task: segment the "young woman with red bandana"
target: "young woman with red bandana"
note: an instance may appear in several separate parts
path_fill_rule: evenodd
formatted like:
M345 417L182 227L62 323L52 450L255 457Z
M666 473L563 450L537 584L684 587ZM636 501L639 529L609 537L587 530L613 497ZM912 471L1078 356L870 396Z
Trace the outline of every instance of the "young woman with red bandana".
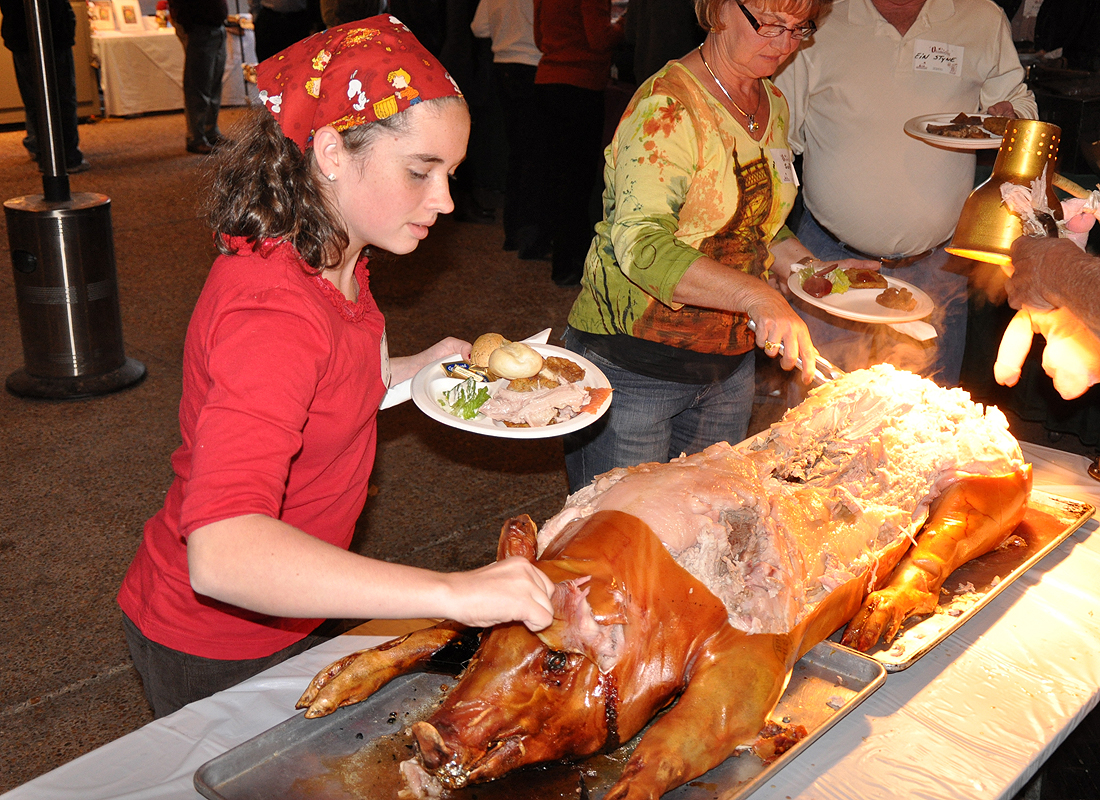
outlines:
M470 119L460 92L447 73L398 20L382 15L330 29L299 42L258 66L261 106L250 113L237 136L221 147L207 216L220 251L192 315L185 343L180 447L171 458L175 477L162 509L151 519L118 596L128 643L154 713L159 717L256 673L317 643L313 631L327 618L445 617L477 627L518 620L537 631L551 622L550 580L524 559L512 558L471 572L441 573L373 560L348 551L375 455L377 411L387 387L412 376L420 367L455 351L469 356L470 344L450 337L414 357L388 358L383 317L370 294L364 248L375 247L399 254L413 251L439 216L453 210L447 181L464 156Z

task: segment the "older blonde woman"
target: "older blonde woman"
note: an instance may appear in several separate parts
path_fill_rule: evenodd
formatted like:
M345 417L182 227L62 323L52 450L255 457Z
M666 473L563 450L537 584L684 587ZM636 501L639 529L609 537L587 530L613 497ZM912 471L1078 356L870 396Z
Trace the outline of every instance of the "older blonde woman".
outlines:
M816 28L813 21L827 0L695 0L698 21L709 32L701 46L655 73L635 93L606 153L604 211L587 258L581 292L570 313L566 346L599 364L616 390L611 408L600 423L566 439L566 461L572 491L608 469L673 458L723 440L737 441L746 435L754 392L754 344L790 370L801 357L806 380L812 374L816 354L806 327L773 284L786 279L795 262L813 263L810 254L784 225L798 192L787 137L788 104L768 78ZM854 260L842 266L876 267Z

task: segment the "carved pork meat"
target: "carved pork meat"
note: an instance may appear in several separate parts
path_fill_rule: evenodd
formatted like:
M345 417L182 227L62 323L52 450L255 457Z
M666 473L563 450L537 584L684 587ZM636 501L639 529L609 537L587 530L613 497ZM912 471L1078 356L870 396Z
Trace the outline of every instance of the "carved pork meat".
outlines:
M1024 516L1031 474L1001 412L974 404L962 390L945 390L917 376L882 366L849 374L822 387L763 434L733 447L723 443L675 461L611 471L574 495L540 533L526 516L506 522L497 557L519 554L530 558L556 582L554 624L536 636L517 623L485 632L479 651L453 690L428 720L411 726L419 756L402 765L412 797L446 796L447 790L498 777L526 764L611 750L649 725L607 798L654 798L714 767L763 728L800 656L851 619L844 641L863 650L894 634L906 617L933 611L943 582L954 568L1001 545ZM317 717L366 696L451 641L458 628L446 624L341 660L320 673L298 703Z

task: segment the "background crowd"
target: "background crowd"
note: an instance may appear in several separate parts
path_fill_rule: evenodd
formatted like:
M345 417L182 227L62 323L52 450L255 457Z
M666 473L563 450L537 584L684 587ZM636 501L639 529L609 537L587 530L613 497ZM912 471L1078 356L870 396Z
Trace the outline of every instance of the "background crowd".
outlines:
M1038 110L1017 57L1011 17L986 0L699 0L686 16L687 1L521 0L308 4L270 2L256 7L257 47L272 57L260 70L264 102L290 91L289 70L315 65L319 40L337 53L332 70L372 69L371 97L397 89L396 114L355 117L355 96L302 99L305 111L250 112L248 142L273 155L268 163L224 135L218 124L225 3L171 0L178 34L185 45L186 150L218 160L226 205L211 218L221 252L189 334L176 482L154 520L121 594L130 646L157 714L169 712L307 644L310 630L287 620L420 613L486 619L474 597L492 590L460 578L441 604L438 578L420 573L376 574L418 585L422 601L386 605L375 597L352 601L340 592L363 578L362 561L344 559L370 476L376 415L390 368L400 375L466 343L447 339L402 361L388 358L379 310L371 300L363 248L410 253L440 216L474 224L496 219L486 191L502 190L503 246L561 288L577 287L564 344L601 365L615 388L615 402L603 422L564 443L571 491L609 468L671 457L746 434L765 356L789 372L793 394L805 385L818 351L849 369L882 356L949 385L959 384L965 347L977 347L992 369L998 342L966 342L967 269L942 250L976 174L974 153L943 153L902 135L903 122L927 109L1035 117ZM839 325L782 290L791 271L835 261L897 275L928 291L941 310L932 344L903 339L879 326ZM272 326L272 341L291 341L297 360L238 369L251 343L221 334L220 317L255 313L246 300L287 286L254 285L235 276L234 260L308 267L283 311L302 317L301 330ZM1091 281L1096 261L1078 249L1019 253L1027 268L1006 289L1011 304L1069 310L1095 338L1095 303L1032 277L1065 262ZM408 63L381 68L340 39L362 16L380 11L400 17L419 41L437 90L430 94ZM327 429L317 464L293 456L333 409L347 401L348 386L327 386L329 360L353 373L334 341L360 350L373 372L353 385L369 430ZM222 571L224 565L262 562L242 541L261 534L305 564L317 563L340 603L296 605L278 564ZM239 466L253 477L227 487L190 460L211 442L231 454L242 417L257 425L257 440L280 440L264 461ZM366 467L335 476L357 506L286 516L279 500L335 469L347 439ZM224 166L234 161L287 170L249 176L297 182L289 222L324 231L309 242L295 224L256 223L270 196ZM197 584L247 630L257 614L279 620L280 637L252 641L163 595L164 576L180 597ZM545 625L546 587L526 572L496 573L504 618ZM385 150L368 130L393 124L394 139L439 155L421 177L436 188L411 189L407 152ZM960 62L927 71L914 67L931 42L948 44ZM315 516L333 529L321 551L285 528L310 525ZM260 396L278 415L210 396L222 380L232 400ZM1034 43L1041 43L1060 0L1045 0L1034 25ZM313 382L275 381L264 369L289 371L293 362ZM209 680L210 660L256 662ZM1087 64L1087 46L1065 38L1066 56ZM86 161L66 137L66 164L78 172ZM173 697L173 679L180 671L199 676ZM302 503L334 503L310 489ZM390 208L369 200L382 194L399 197ZM463 102L442 78L445 70L462 89ZM23 146L36 155L30 125ZM237 491L249 502L224 502Z

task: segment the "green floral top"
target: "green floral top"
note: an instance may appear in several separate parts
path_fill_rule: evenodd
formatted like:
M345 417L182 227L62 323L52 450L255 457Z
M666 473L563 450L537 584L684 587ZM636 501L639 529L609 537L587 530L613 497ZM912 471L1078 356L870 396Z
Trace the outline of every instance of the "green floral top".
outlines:
M798 193L787 139L788 107L782 93L768 80L762 82L770 102L769 124L757 143L687 68L673 61L643 84L634 95L605 154L604 214L587 257L581 292L568 316L571 327L593 334L624 334L702 353L736 355L754 346L746 315L672 303L673 291L690 265L703 254L755 276L763 276L773 261L768 245L793 235L783 225Z

